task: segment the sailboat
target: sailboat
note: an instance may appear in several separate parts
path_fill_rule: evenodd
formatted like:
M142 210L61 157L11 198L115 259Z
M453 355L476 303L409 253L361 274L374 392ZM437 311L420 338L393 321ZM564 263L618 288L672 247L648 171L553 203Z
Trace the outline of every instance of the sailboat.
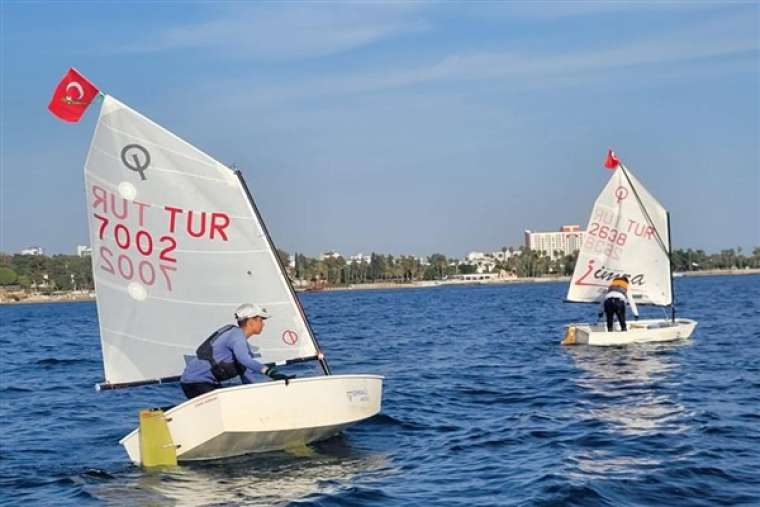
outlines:
M250 343L260 362L276 366L313 361L322 367L317 376L226 387L180 403L165 412L164 447L173 447L178 462L215 459L300 446L329 437L380 412L383 377L375 375L333 375L288 277L241 172L224 165L111 96L100 93L102 104L84 170L95 286L105 380L96 387L105 390L176 381L197 348L212 331L232 322L234 310L240 303L251 302L266 307L271 316L263 332ZM144 465L145 436L139 427L120 440L132 462ZM68 84L66 90L82 89Z
M573 323L567 326L563 345L584 344L605 346L644 342L657 342L689 338L698 323L694 320L676 317L671 256L670 216L666 209L655 199L610 149L605 165L614 172L595 202L569 287L566 300L572 302L600 304L612 279L625 274L630 280L629 296L638 304L671 307L670 318L638 320L628 323L628 331L622 332L617 321L613 331L608 333L606 323Z

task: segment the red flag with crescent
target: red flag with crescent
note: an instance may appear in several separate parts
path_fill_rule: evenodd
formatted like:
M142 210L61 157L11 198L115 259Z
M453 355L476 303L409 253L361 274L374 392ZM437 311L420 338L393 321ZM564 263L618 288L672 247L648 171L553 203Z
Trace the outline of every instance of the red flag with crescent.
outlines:
M610 148L608 151L607 157L604 164L607 169L614 170L621 164L615 153Z
M73 122L79 121L88 106L99 93L99 89L94 86L90 81L73 68L70 68L56 88L48 107L51 113L64 121Z

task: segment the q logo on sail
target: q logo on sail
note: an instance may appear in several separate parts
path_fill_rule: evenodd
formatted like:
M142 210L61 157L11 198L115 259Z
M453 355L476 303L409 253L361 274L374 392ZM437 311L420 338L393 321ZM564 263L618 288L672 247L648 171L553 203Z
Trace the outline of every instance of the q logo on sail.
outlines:
M143 146L136 144L127 144L121 151L121 158L122 162L128 169L139 173L142 181L147 180L145 173L150 164L151 159L148 151Z
M615 192L615 196L617 200L618 203L620 203L625 199L627 198L628 194L629 193L627 188L623 186L619 186L616 190Z

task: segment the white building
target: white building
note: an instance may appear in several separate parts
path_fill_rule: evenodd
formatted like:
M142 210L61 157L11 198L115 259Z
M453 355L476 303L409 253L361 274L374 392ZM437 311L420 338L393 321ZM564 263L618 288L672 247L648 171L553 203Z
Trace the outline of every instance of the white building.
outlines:
M469 253L468 253L465 258L468 262L473 262L481 261L487 259L487 255L485 253L481 252L474 251Z
M334 251L328 251L319 255L318 260L323 261L329 258L337 259L337 258L341 257L341 253Z
M491 256L498 261L503 262L507 260L512 256L519 255L519 251L511 251L508 249L504 251L500 250L492 252Z
M568 255L580 249L583 243L585 236L585 231L581 230L579 225L566 225L561 227L559 232L533 232L529 230L525 230L525 247L531 250L543 252L551 258L554 259L560 256Z
M475 274L460 274L450 275L446 278L449 280L476 281L480 281L497 280L500 278L498 274L494 273L477 273Z
M346 263L350 265L353 264L360 264L363 262L369 264L371 261L371 255L365 255L360 252L359 254L353 255L346 259Z
M82 257L86 257L91 256L92 252L92 248L88 246L84 245L77 245L76 250L77 256Z
M31 287L33 289L46 289L51 288L51 283L49 279L49 274L42 274L42 281L38 283L34 280L32 280ZM43 255L41 254L24 254L27 255Z
M475 251L468 253L463 262L465 265L475 266L478 274L492 271L496 266L496 259L490 254Z
M39 256L44 255L44 252L42 248L37 246L34 246L21 250L20 254L23 255L32 255Z

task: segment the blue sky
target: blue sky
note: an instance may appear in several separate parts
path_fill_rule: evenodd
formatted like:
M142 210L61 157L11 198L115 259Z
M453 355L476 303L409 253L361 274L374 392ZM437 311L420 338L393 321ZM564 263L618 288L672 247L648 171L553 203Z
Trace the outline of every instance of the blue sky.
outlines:
M2 157L0 250L10 253L35 244L51 252L72 253L76 245L88 243L82 169L98 110L94 105L78 125L58 121L45 110L53 89L68 67L75 66L101 88L225 163L242 168L277 245L311 255L327 250L427 255L438 251L452 256L521 244L523 229L555 230L564 224L586 224L593 201L610 175L601 165L609 145L672 214L674 248L700 248L710 251L740 246L747 252L760 243L760 5L756 2L444 2L260 2L2 2Z

